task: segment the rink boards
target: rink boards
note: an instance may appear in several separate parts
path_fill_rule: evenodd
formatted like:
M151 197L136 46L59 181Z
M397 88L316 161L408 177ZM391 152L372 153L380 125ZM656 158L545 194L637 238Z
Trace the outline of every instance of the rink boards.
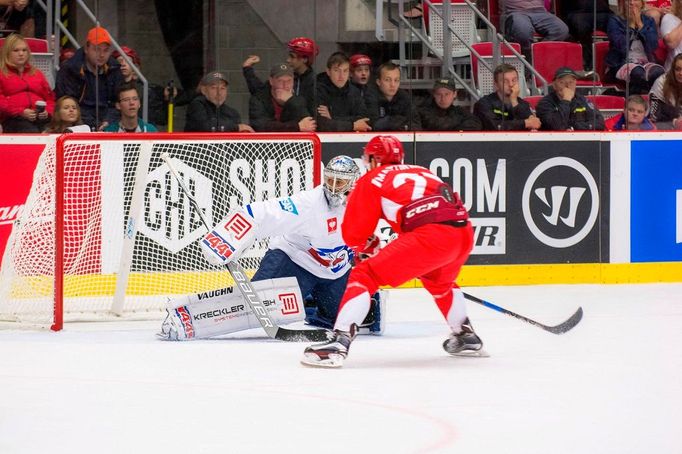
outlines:
M460 279L462 285L485 285L563 283L682 282L682 133L668 132L639 133L396 133L405 145L406 161L428 167L458 190L470 211L476 242L472 256ZM49 136L19 136L1 135L0 143L0 252L27 196L35 163ZM324 162L337 153L359 157L370 134L320 134Z

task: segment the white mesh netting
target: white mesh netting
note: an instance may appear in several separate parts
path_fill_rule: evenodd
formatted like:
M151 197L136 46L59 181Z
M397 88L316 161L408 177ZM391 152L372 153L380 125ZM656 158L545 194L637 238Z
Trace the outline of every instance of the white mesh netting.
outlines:
M0 320L35 326L50 326L55 318L55 273L63 276L63 312L65 320L111 318L113 307L131 319L158 316L168 296L217 289L233 284L226 270L207 264L196 242L206 232L201 219L160 156L163 151L170 155L172 162L208 219L215 223L224 217L230 209L253 201L288 195L314 186L313 162L319 163L319 142L307 134L279 139L275 136L230 136L217 140L213 138L146 140L140 135L122 135L121 140L100 140L93 134L64 140L62 148L51 144L43 153L35 170L33 185L22 215L14 225L0 268ZM255 270L268 244L264 242L255 246L240 262L247 270ZM58 213L55 207L55 189L58 178L63 183L64 207ZM63 219L63 235L58 236L56 219ZM63 157L63 171L57 171L57 153ZM145 179L136 189L136 172ZM55 265L57 255L63 256L62 266ZM149 150L147 161L140 150Z

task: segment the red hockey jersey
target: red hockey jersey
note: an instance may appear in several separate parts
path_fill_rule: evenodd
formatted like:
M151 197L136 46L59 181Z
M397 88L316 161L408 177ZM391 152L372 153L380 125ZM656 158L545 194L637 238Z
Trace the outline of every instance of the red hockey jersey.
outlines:
M401 233L400 211L403 206L426 196L440 194L439 189L443 182L440 178L424 167L413 165L397 164L393 165L380 166L370 171L359 179L349 197L342 227L342 235L345 243L351 247L357 247L364 246L367 240L374 232L380 218L384 218L395 232Z

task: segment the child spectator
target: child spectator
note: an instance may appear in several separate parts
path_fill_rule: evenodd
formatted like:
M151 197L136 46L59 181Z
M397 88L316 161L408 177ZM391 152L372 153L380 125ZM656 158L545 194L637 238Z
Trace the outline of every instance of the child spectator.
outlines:
M257 131L275 131L314 132L317 128L316 123L308 111L306 101L302 96L297 96L293 93L294 77L293 70L284 62L273 67L270 72L270 77L266 85L251 96L249 103L249 116L252 127Z
M104 132L123 132L127 133L148 132L158 132L157 128L152 124L146 122L138 116L141 104L138 92L134 83L124 83L119 88L117 96L116 108L120 113L120 120L112 122L104 128Z
M43 131L53 112L55 96L42 72L32 65L31 51L23 37L18 34L13 34L6 38L0 53L0 115L4 133L39 133Z
M185 132L255 132L248 124L242 123L238 112L226 104L228 93L228 81L226 75L219 71L214 71L207 74L202 78L199 88L201 95L197 96L189 103L186 114Z
M630 95L627 100L625 112L616 116L610 118L605 121L606 130L611 131L618 131L657 130L656 126L647 117L649 107L647 101L640 95Z
M351 84L358 88L368 110L373 112L376 108L377 100L378 95L376 83L371 76L371 70L372 60L367 55L361 54L355 54L350 57L350 74Z
M366 132L370 129L368 112L359 90L349 82L350 72L350 60L343 52L335 52L328 58L326 72L318 75L317 94L318 131L349 131Z
M71 132L69 128L75 126L82 125L81 114L80 108L77 102L73 97L67 96L63 96L56 101L53 117L51 121L44 132L49 133L60 133Z
M168 104L170 94L168 89L148 81L148 121L156 125L166 125L168 121ZM128 64L117 49L111 54L119 62L124 83L134 83L140 98L140 102L143 103L143 91L144 87L143 83L139 80L137 75ZM121 49L137 68L141 69L141 61L137 52L133 49L126 46L121 46ZM177 96L177 89L174 89L173 97Z
M482 126L481 121L474 115L458 106L454 106L453 103L457 96L457 90L455 81L451 78L435 80L432 95L426 103L418 109L422 126L425 130L432 131L452 131L481 130Z
M609 18L607 29L610 45L605 62L608 68L606 74L607 82L612 82L616 80L629 81L629 92L633 94L647 93L656 79L665 72L663 67L656 63L654 53L658 46L658 33L655 22L652 18L642 13L643 4L644 0L629 0L629 2L621 1L619 5L619 14L613 15Z
M119 115L115 107L117 100L117 90L123 79L118 63L111 55L112 51L110 35L107 30L101 27L94 27L88 32L85 46L77 50L75 54L62 65L57 74L55 92L58 97L68 95L78 100L81 110L83 122L95 130L102 130L110 123L118 119Z
M652 121L656 123L659 129L675 129L682 130L682 54L679 54L674 57L671 67L668 72L660 77L655 82L649 95L650 96L651 110L650 116Z

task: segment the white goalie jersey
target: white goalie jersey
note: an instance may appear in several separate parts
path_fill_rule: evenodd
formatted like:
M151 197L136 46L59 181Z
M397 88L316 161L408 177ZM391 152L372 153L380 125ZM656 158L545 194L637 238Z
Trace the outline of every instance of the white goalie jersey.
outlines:
M255 219L256 229L255 235L257 239L270 238L269 248L282 250L298 265L318 277L326 279L335 279L343 275L350 269L352 253L342 240L341 227L346 206L329 207L322 185L311 190L299 192L289 197L256 202L246 205L245 210Z

